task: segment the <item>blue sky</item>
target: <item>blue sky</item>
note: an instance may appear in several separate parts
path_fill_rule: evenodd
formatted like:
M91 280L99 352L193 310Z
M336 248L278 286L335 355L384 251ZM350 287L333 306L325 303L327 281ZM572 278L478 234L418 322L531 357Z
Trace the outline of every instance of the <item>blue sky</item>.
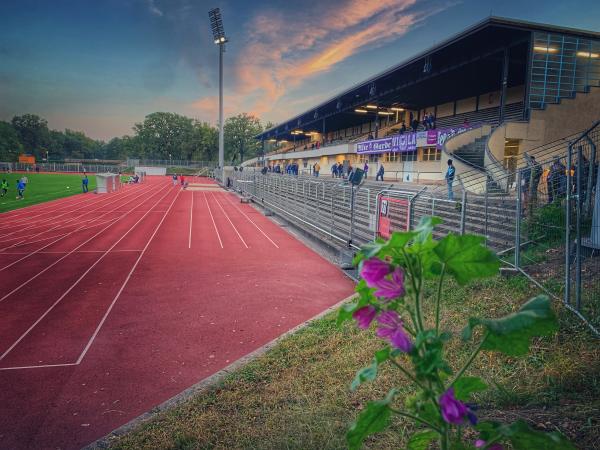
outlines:
M502 16L593 30L600 30L600 1L530 1L414 0L254 0L95 0L1 0L0 19L0 120L9 120L16 114L35 113L47 119L51 128L81 130L92 137L104 140L132 133L131 127L153 111L169 111L216 123L217 68L218 52L212 40L207 14L208 8L221 7L226 32L230 40L226 55L226 115L248 112L270 121L279 122L388 67L490 15Z

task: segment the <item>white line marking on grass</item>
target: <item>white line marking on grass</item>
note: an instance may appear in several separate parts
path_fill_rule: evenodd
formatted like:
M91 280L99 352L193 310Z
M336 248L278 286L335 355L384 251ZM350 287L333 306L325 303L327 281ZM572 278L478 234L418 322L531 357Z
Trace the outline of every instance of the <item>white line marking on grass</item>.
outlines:
M70 255L78 250L84 245L91 241L103 232L122 219L128 216L124 215L115 221L108 225L78 246L53 263L48 266L26 281L2 297L0 298L0 302L4 301L8 297L19 290L26 285L44 273L52 267ZM132 211L139 205L135 205L130 211ZM149 198L150 199L157 193L153 193Z
M218 229L215 222L214 217L213 215L207 199L207 197L205 193L203 193L209 212L210 216L212 220L213 225L216 232L219 243L222 249L223 247L224 249L223 245Z
M148 212L140 218L107 250L68 288L24 333L0 356L0 361L4 359L41 321L61 302L92 269L115 247L145 218L149 212ZM153 206L157 205L161 201L169 194L168 190Z
M84 227L84 225L68 233L64 236L57 239L44 246L39 249L29 253L24 257L6 266L0 268L0 272L32 256L41 252L46 248L56 243L70 235L78 231ZM131 199L125 203L116 207L119 208L130 203L151 191L151 189L148 189ZM104 214L93 220L98 219L111 212L110 211ZM118 199L119 201L130 196L128 196ZM76 250L81 246L77 246L75 250ZM59 252L62 253L69 253L67 252ZM115 221L119 219L117 218ZM132 210L128 211L131 212Z
M85 356L113 308L130 279L149 246L154 238L178 197L181 191L181 190L177 192L175 197L164 214L161 220L150 237L127 276L121 287L115 296L112 302L102 318L95 331L76 362L79 365Z
M214 193L211 193L213 197L227 219L231 225L241 241L246 248L250 248L248 246L235 226L223 208L221 204L217 201L215 195L214 197Z
M189 231L188 248L192 249L191 248L192 236L192 228L193 214L192 216L193 211L194 197L194 192L192 192L192 197L190 211Z
M276 248L280 248L279 247L262 229L252 220L238 207L232 202L228 195L225 195L225 197L230 204L235 208L249 221L264 235L264 237L268 239Z

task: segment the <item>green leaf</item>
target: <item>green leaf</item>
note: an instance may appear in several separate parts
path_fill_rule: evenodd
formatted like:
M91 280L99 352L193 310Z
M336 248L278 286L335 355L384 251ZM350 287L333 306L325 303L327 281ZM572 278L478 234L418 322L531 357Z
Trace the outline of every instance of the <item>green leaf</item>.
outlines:
M496 350L510 356L518 356L526 354L529 349L530 339L535 336L545 336L550 335L558 330L558 321L551 307L549 298L543 294L529 300L516 312L499 319L488 319L470 318L468 324L463 330L462 336L465 341L471 337L473 328L478 325L484 326L488 333L482 346L486 350Z
M480 378L476 377L469 377L463 376L456 381L453 385L455 397L459 400L463 401L467 401L472 393L486 390L489 387Z
M422 243L428 240L431 235L433 230L436 225L443 223L443 221L441 218L433 216L426 216L421 218L419 223L414 230L417 235L415 239L416 242L420 242Z
M407 444L407 450L427 450L429 446L430 442L439 437L439 435L437 432L430 430L422 430L413 434L409 440Z
M397 391L392 389L388 394L385 399L377 401L368 402L365 409L351 427L346 435L347 442L350 449L360 449L364 440L370 435L383 430L389 425L389 420L391 415L391 411L389 405Z
M375 353L375 359L378 364L380 364L386 361L390 358L391 352L391 351L390 347L385 347Z
M500 267L500 262L493 252L483 246L484 238L480 236L470 235L457 235L450 233L440 240L438 244L433 250L443 264L445 263L447 272L454 276L454 277L459 284L463 285L473 279L489 276L497 274Z
M499 430L501 433L509 438L515 450L527 450L531 449L542 450L575 450L575 447L561 434L557 432L546 433L531 429L526 422L520 420L506 427L501 427Z
M351 384L350 389L354 391L363 383L367 381L371 381L375 380L377 376L378 366L376 359L371 365L358 370L356 374L354 379Z
M395 249L399 249L405 247L418 233L409 231L407 232L393 232L390 238L386 241L379 239L363 246L360 252L355 259L355 263L377 256L381 258L385 256L393 254Z

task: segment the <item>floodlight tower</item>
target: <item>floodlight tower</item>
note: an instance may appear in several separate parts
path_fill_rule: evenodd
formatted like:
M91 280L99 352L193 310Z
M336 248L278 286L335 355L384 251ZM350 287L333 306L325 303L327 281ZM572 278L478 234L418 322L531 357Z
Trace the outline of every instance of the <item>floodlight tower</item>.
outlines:
M219 8L213 8L208 13L215 44L219 45L219 155L219 166L222 170L224 166L224 130L223 107L223 56L225 49L225 44L228 40L225 35L220 10Z

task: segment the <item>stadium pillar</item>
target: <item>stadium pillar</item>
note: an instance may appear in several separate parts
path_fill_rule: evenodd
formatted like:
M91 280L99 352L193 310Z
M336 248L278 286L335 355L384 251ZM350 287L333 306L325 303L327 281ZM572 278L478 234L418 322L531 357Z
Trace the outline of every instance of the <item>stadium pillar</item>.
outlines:
M219 151L218 155L219 161L219 167L222 168L224 167L224 135L223 102L223 65L224 43L220 43L219 46Z
M322 127L322 143L324 144L326 140L325 138L326 126L326 122L325 118L323 118Z
M507 93L508 75L509 69L509 49L505 48L503 51L503 64L502 68L501 91L500 106L499 117L499 121L500 125L504 120L506 99Z

